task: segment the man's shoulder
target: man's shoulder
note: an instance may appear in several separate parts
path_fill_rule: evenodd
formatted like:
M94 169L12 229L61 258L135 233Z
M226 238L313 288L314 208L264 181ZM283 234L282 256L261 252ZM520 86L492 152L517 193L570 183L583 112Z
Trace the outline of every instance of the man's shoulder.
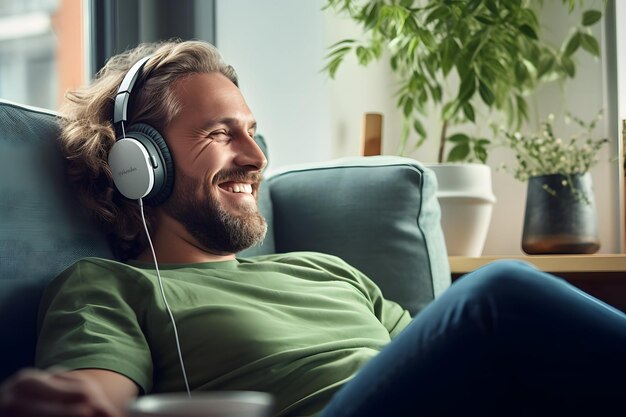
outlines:
M70 274L76 271L127 271L133 269L130 265L111 259L95 257L85 257L76 261L59 274L61 276Z
M306 251L298 251L294 252L290 252L266 255L262 255L253 257L238 259L242 263L264 263L271 262L304 266L313 264L323 266L349 266L344 260L337 256L330 254L320 252Z
M143 276L138 269L130 265L110 259L94 257L86 257L76 261L56 276L56 278L51 282L51 286L77 285L80 283L88 283L91 285L97 285L100 281L106 286L115 286L114 282L120 282L126 285L132 285L138 282L145 281Z

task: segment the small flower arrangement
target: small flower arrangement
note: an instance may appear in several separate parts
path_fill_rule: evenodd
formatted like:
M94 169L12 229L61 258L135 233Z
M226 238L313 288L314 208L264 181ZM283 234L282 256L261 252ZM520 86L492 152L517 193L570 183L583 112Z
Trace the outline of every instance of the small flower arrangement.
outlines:
M602 118L601 110L594 119L587 123L569 113L564 120L566 124L573 122L582 128L582 132L572 136L567 140L555 135L553 125L555 118L553 114L549 115L546 121L542 121L540 131L527 136L517 132L512 133L501 129L504 139L504 144L516 153L517 166L511 170L506 166L501 166L506 170L511 171L514 177L521 181L526 181L531 177L555 174L563 175L562 185L565 187L569 185L572 192L575 196L579 192L572 187L571 175L586 174L598 161L598 153L604 145L608 142L608 138L594 139L593 132L597 124ZM545 190L555 196L556 192L545 185Z

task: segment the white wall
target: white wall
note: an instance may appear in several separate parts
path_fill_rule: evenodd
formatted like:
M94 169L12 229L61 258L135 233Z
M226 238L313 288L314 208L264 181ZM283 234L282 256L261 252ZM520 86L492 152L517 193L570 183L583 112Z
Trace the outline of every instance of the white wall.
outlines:
M259 133L263 134L270 143L270 168L296 163L331 159L333 142L331 135L328 84L320 73L326 46L323 34L324 22L320 1L266 0L218 0L216 7L216 43L227 62L234 66L238 73L242 91L259 124Z
M385 115L383 131L384 153L393 154L397 152L402 119L394 104L395 83L386 59L367 68L359 67L354 59L349 60L340 68L335 81L320 73L327 47L338 40L359 35L360 31L352 23L330 11L321 11L324 0L219 0L217 6L217 44L227 60L239 71L243 90L260 123L260 130L270 142L270 157L273 168L300 162L316 161L359 154L362 116L365 112L380 112ZM555 86L542 88L535 100L539 114L556 113L566 104L568 110L584 119L589 119L601 108L608 110L604 64L582 54L578 60L578 74L576 80L567 83L564 94ZM498 198L484 253L496 255L513 255L521 253L520 244L527 184L517 182L509 174L494 170L494 192ZM592 171L598 207L601 253L620 252L619 212L619 182L616 162L607 162L618 150L618 137L611 137L611 148L601 155L602 162ZM560 2L545 2L544 28L559 40L570 23L559 21L563 13ZM424 162L436 161L436 139L410 155ZM492 151L490 165L495 167L512 158L503 149ZM432 137L437 137L439 129L437 117L433 115L433 123L426 128ZM598 135L609 135L606 123L598 128ZM595 35L603 41L604 34L598 24ZM575 14L571 22L578 22ZM530 129L535 130L536 124L531 124Z

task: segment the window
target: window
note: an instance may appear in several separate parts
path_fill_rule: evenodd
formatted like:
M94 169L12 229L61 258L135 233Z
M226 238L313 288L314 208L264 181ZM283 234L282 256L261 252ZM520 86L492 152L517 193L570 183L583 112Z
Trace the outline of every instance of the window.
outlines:
M0 0L0 98L36 106L55 109L61 104L63 92L68 86L83 83L81 35L81 0Z
M63 103L65 91L87 83L111 56L141 43L173 38L198 39L214 42L214 0L0 0L0 98L23 104L58 110Z

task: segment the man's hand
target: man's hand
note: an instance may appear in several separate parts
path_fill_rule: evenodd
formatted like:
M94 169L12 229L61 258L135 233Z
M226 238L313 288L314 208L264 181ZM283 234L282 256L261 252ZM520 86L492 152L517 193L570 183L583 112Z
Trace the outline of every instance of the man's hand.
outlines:
M110 371L96 370L83 370L64 372L49 372L32 369L27 369L18 373L4 383L0 389L0 415L4 417L62 417L122 417L124 404L138 394L134 383L123 376Z

